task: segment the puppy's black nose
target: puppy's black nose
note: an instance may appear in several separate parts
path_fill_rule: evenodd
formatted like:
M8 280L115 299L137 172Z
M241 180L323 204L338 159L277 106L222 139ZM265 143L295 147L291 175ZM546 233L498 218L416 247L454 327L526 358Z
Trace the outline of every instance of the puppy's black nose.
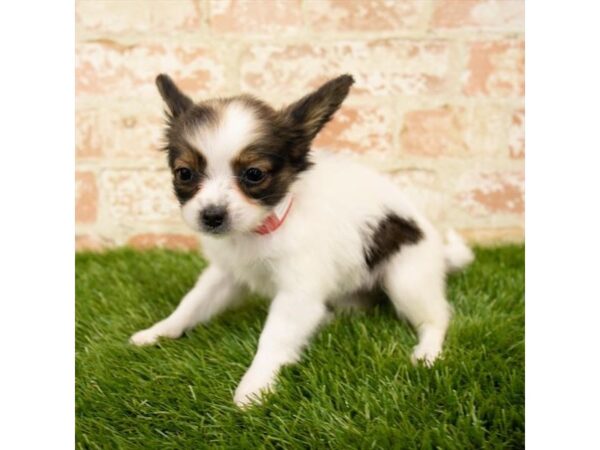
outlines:
M201 220L203 225L208 229L216 229L222 226L226 222L227 216L227 211L225 207L221 206L216 206L212 205L205 208L201 213Z

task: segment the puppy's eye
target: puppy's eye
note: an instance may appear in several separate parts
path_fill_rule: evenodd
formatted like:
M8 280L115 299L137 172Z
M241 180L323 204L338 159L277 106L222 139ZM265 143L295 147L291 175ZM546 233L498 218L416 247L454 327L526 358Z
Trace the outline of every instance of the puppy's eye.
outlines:
M175 172L177 179L182 182L187 182L191 181L193 177L193 173L190 169L183 167L182 168L178 168Z
M261 170L257 168L253 167L251 167L246 170L243 175L243 180L249 184L257 184L261 182L265 177L266 174Z

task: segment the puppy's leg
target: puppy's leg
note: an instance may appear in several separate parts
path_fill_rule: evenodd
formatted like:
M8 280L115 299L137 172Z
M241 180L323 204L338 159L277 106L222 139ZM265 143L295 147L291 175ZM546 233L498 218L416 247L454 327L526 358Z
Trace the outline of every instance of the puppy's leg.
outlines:
M445 298L445 276L443 262L436 249L425 243L412 247L405 247L387 263L384 273L383 282L384 288L398 313L407 318L417 331L419 341L412 354L412 362L422 361L430 367L440 354L451 314L451 309Z
M262 393L270 390L274 384L279 369L284 365L298 361L301 355L301 351L317 328L327 318L327 310L321 298L295 293L279 293L273 301L265 326L260 338L257 352L251 365L243 377L235 392L234 401L239 406L243 406L258 400L258 396Z
M178 306L171 315L147 329L137 332L130 338L130 342L136 345L147 345L154 344L159 337L178 338L187 330L201 322L205 322L225 309L240 292L240 288L234 281L232 275L216 266L212 265L203 271L194 287L184 297Z

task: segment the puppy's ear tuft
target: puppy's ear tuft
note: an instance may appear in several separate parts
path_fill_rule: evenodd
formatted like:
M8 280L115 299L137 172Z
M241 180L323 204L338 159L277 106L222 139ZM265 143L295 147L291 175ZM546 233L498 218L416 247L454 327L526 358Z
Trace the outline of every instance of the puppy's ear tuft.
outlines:
M156 79L156 84L161 96L167 105L171 115L174 119L182 113L189 109L193 105L193 101L179 90L179 89L168 75L164 74L159 74Z
M332 118L333 114L337 111L348 94L354 80L351 75L345 74L329 81L320 87L315 91L309 94L287 107L284 112L288 119L294 127L300 127L305 138L308 142L312 141L325 124Z

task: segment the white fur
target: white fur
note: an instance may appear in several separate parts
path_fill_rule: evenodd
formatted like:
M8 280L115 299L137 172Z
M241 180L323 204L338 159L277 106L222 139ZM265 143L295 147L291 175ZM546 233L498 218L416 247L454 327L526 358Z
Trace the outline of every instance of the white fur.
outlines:
M429 221L416 210L390 180L372 170L338 156L316 153L312 159L316 163L292 185L293 204L285 222L273 233L261 236L250 231L265 218L259 207L250 205L237 191L222 161L232 157L243 145L243 137L203 136L197 145L209 154L212 187L205 187L183 208L195 227L198 209L210 199L227 202L234 211L233 231L225 236L202 235L202 249L212 265L201 274L197 284L170 316L148 329L134 335L130 341L139 345L154 343L161 336L175 338L198 323L202 323L226 308L245 287L273 299L255 358L236 390L234 400L240 406L256 401L261 394L273 388L277 374L282 366L298 361L310 338L327 317L326 304L340 304L357 293L380 286L388 294L398 313L406 317L417 330L419 341L412 354L413 361L421 360L429 366L439 356L450 317L450 308L445 297L445 275L448 270L455 270L472 261L472 253L458 235L450 233L447 245ZM387 210L401 217L414 220L425 236L417 244L407 245L372 271L366 266L364 254L365 240ZM238 128L251 133L251 121L236 112L231 112L237 122L223 125L228 135ZM211 154L210 145L220 139L227 150L223 155Z
M236 184L236 180L231 171L231 160L260 132L260 128L252 113L240 103L233 101L224 109L223 116L216 127L201 127L193 130L189 133L188 140L196 148L200 149L207 161L207 178L199 194L182 206L182 215L185 222L194 230L200 231L198 217L201 210L210 205L227 205L229 214L236 231L247 232L253 230L267 215L263 208L253 205L244 198Z
M455 230L448 230L446 237L445 258L448 271L451 272L457 271L470 264L474 259L474 255L472 251L465 243L461 237L457 234Z
M158 337L178 338L188 329L200 323L206 322L215 315L223 311L242 290L241 286L236 284L230 272L222 270L216 265L212 265L203 272L202 276L192 290L183 298L178 307L170 316L147 329L134 334L131 338L131 342L137 345L145 345L154 344Z

